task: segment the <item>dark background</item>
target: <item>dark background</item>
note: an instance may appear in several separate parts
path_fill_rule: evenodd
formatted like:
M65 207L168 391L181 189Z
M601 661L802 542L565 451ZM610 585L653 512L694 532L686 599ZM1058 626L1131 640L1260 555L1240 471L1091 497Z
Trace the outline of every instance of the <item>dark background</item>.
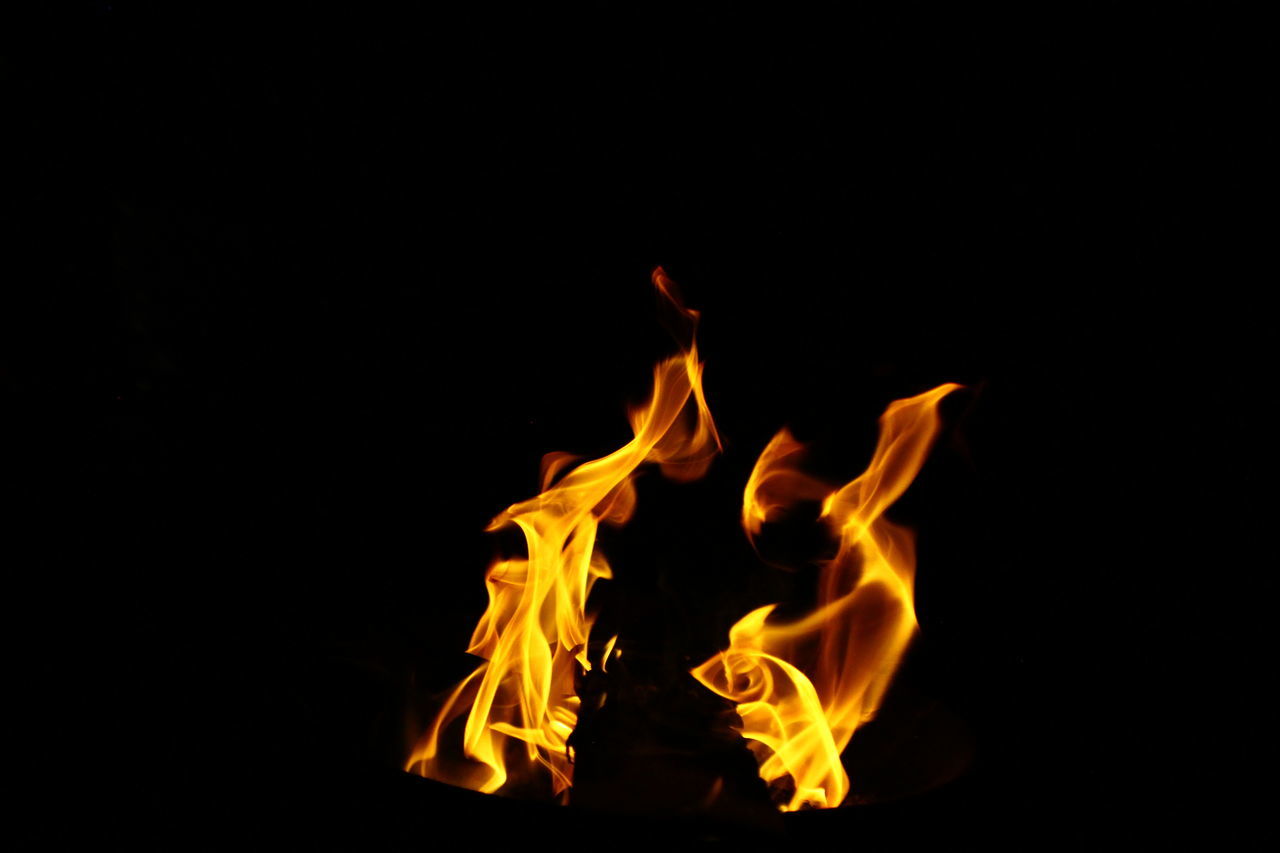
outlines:
M1261 229L1248 213L1255 177L1246 157L1253 55L1236 41L1237 22L1189 3L1133 20L924 11L753 14L727 4L625 13L476 10L466 17L362 9L242 15L219 4L103 3L32 27L40 58L9 68L29 193L12 236L42 253L41 275L11 312L4 381L15 558L10 568L23 802L39 803L27 841L55 843L77 830L177 848L264 836L338 838L371 850L420 838L492 821L490 807L369 795L404 756L407 708L467 672L465 642L485 600L481 576L498 543L481 532L490 516L535 490L538 459L552 449L599 456L628 440L624 406L644 398L654 362L673 348L659 327L648 272L661 263L701 312L707 393L727 450L702 483L676 486L645 476L636 522L604 545L620 576L601 585L601 607L643 643L701 661L738 616L799 584L755 563L736 526L741 486L764 442L784 424L824 447L827 475L848 480L865 466L884 405L947 380L968 386L944 405L945 429L920 479L889 515L919 531L919 636L900 681L964 722L976 756L959 781L828 826L832 835L893 845L1105 846L1207 820L1241 788L1214 767L1234 750L1202 711L1227 701L1247 638L1239 599L1264 599L1271 584L1233 554L1262 514L1251 448L1261 448L1262 342L1271 329L1243 255Z

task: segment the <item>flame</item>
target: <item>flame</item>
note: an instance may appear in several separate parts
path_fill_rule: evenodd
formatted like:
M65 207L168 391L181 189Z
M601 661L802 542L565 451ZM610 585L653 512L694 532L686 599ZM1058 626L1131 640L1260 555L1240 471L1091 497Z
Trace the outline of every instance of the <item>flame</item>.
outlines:
M618 637L615 633L607 642L601 657L601 666L602 672L607 672L607 665L610 655L614 652ZM621 655L621 650L617 650L618 657Z
M818 605L808 616L787 625L766 622L776 604L755 609L730 629L728 648L693 670L693 675L712 691L735 702L743 723L741 731L758 759L760 773L783 811L837 806L849 792L849 780L839 757L859 725L873 717L917 625L913 604L914 542L912 534L882 517L884 510L898 498L916 476L939 429L938 402L959 385L945 384L912 398L892 402L880 419L880 438L867 471L837 490L794 468L805 448L784 429L764 449L749 479L744 496L743 525L753 546L762 526L786 506L799 500L822 500L822 518L839 541L837 554L820 568Z
M453 689L407 761L406 770L489 794L526 779L540 767L549 772L556 795L572 784L572 758L567 741L575 726L580 701L573 688L576 672L593 668L586 651L593 620L585 607L594 583L613 574L595 539L600 523L626 524L635 509L634 473L643 463L657 463L666 476L683 481L702 476L721 445L705 399L695 337L698 312L683 306L674 285L659 266L651 276L683 352L657 364L650 401L629 411L633 440L607 456L580 464L557 479L576 459L566 453L550 453L543 460L541 494L506 509L487 526L490 531L514 524L524 533L527 557L495 561L484 577L490 602L474 631L468 651L485 661ZM460 749L453 749L457 719L466 714ZM613 651L616 637L605 647L604 660Z

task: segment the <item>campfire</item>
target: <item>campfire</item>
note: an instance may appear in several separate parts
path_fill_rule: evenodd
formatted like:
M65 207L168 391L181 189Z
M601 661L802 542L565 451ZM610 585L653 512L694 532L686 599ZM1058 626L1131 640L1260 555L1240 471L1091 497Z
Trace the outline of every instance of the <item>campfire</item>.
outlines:
M482 662L444 697L405 763L408 771L472 791L577 802L574 772L601 762L586 755L582 731L634 687L635 676L625 676L628 650L625 638L593 635L592 589L614 573L597 540L601 525L626 526L637 506L636 475L653 465L668 479L683 483L702 477L723 447L704 393L696 333L700 313L685 306L672 280L659 267L652 274L664 321L679 345L679 352L656 365L649 400L629 412L633 438L609 455L586 461L559 451L543 458L540 494L509 507L490 522L489 531L515 527L523 536L524 552L496 560L484 574L489 600L466 649ZM812 506L831 551L820 561L816 601L800 616L777 618L778 602L748 611L730 628L722 650L689 670L706 704L694 698L669 711L694 715L727 701L737 750L747 746L770 801L781 812L836 807L846 800L851 784L841 756L857 729L875 715L917 627L913 598L915 560L912 534L883 516L916 477L940 428L938 405L958 385L947 384L889 404L880 420L879 439L866 471L845 484L827 482L804 468L805 446L783 428L763 449L744 487L741 525L757 554L771 561L761 544L765 530L801 506ZM726 775L709 773L684 794L705 809L728 796Z

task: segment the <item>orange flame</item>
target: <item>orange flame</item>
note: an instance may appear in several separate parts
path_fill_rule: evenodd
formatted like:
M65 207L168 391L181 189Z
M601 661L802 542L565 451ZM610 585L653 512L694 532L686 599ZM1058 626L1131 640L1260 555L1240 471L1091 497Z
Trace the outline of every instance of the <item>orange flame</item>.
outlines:
M721 445L702 390L702 369L694 338L699 313L683 306L672 283L659 266L651 277L663 304L674 317L674 329L683 351L656 366L653 391L648 403L629 412L634 439L608 456L578 465L557 481L556 476L574 461L568 454L552 453L544 458L541 494L510 507L490 522L491 531L513 523L523 532L528 557L495 561L486 574L489 604L476 627L468 651L486 661L454 688L407 761L406 770L489 794L526 778L540 766L549 771L557 795L572 784L572 759L567 742L575 726L580 702L573 689L577 668L592 669L586 650L593 619L585 609L594 582L613 573L595 543L600 522L622 525L630 519L636 503L633 475L642 463L657 462L665 476L685 481L702 475ZM441 750L442 741L457 736L450 724L466 714L460 750ZM604 658L615 653L616 636L606 647Z
M743 525L753 544L763 525L783 507L800 500L822 500L822 517L840 541L836 556L820 568L818 606L806 617L789 625L765 623L776 605L763 606L746 615L730 629L729 648L694 669L692 674L712 691L736 703L743 725L741 731L758 758L760 775L770 786L782 811L838 806L849 792L849 780L839 757L859 725L873 717L917 625L913 604L914 542L912 534L882 518L883 511L898 498L916 476L939 429L938 402L959 385L945 384L918 396L893 402L882 415L879 440L868 470L838 491L792 467L804 449L785 429L777 434L762 453L749 479L744 498Z

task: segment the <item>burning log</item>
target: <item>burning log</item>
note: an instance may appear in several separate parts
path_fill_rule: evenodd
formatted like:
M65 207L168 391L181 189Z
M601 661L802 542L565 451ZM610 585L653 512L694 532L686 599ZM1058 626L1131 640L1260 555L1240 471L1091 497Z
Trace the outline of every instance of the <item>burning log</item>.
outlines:
M582 712L571 742L576 760L573 805L636 815L693 816L773 832L781 831L777 813L772 807L753 760L737 730L741 723L731 704L702 688L683 669L656 655L629 654L611 663L607 671L586 673L581 681Z

